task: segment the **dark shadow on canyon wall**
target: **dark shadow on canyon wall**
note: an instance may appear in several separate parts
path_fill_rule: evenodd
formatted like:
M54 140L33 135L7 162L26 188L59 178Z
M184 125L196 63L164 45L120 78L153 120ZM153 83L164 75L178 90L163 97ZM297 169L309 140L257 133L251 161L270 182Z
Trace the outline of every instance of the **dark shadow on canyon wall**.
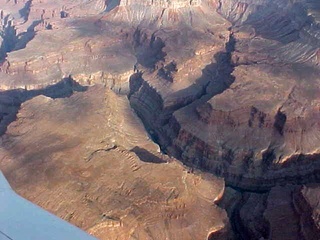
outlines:
M146 162L159 164L163 163L167 163L164 160L154 155L154 154L143 148L137 146L130 150L133 152L138 156L141 161Z
M154 69L157 62L162 61L164 61L166 54L162 49L166 46L165 45L164 41L160 38L155 36L155 34L152 34L150 38L143 31L138 28L137 28L133 34L132 41L132 45L134 49L136 58L137 58L137 63L141 65L146 68Z
M22 103L33 98L37 96L42 95L55 99L56 98L62 98L69 97L75 92L82 92L87 90L87 87L82 86L78 83L74 81L71 77L68 77L63 79L59 82L51 86L49 86L43 89L35 90L25 90L21 89L11 90L0 92L0 135L4 134L7 128L10 123L16 120L16 116L19 110Z
M9 16L8 16L4 18L3 23L3 28L1 32L0 30L0 36L3 40L0 47L0 66L1 64L7 55L7 53L13 51L17 42L18 42L18 39L15 27L14 28L13 24L11 20L9 20Z
M214 56L215 61L205 67L202 71L202 76L196 80L196 83L185 89L179 91L172 95L174 96L187 96L192 93L193 96L186 101L181 102L170 109L172 112L193 103L197 100L203 102L207 101L216 95L221 93L230 87L230 85L235 81L235 77L231 74L234 70L234 66L231 60L232 53L235 49L235 45L236 41L232 34L230 34L229 39L225 46L225 51L216 53Z
M20 16L23 17L25 22L27 22L29 18L31 3L32 5L32 0L28 0L27 2L26 0L24 7L21 9L19 11Z
M110 12L111 11L115 8L119 6L120 2L120 0L107 0L105 1L107 6L106 11L106 12Z
M21 50L19 49L24 49L29 42L34 38L36 34L35 29L35 27L42 23L42 20L35 20L37 21L33 21L32 23L28 28L26 32L21 33L17 36L19 40L18 41L15 45L14 51Z

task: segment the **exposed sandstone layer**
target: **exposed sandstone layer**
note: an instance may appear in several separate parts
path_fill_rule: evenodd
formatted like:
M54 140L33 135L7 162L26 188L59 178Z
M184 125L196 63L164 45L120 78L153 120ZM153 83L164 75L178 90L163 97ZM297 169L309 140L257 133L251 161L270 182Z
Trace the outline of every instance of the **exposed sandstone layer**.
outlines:
M222 1L216 10L232 22L233 26L226 38L225 47L215 51L215 59L203 69L203 75L191 86L168 95L162 88L151 82L149 73L141 75L139 86L134 85L134 93L130 95L130 100L134 108L142 118L164 151L181 159L185 162L224 176L229 184L248 189L267 189L278 183L299 183L319 180L320 92L319 64L318 60L320 31L316 18L307 13L312 10L315 15L316 5L302 1L295 3L290 2L280 3L276 1L255 3L248 1L243 3ZM172 90L176 81L174 73L164 70L164 75L173 82L166 88ZM280 8L286 9L279 16ZM149 102L148 107L143 107Z
M253 56L246 54L248 58L252 57L255 61L262 61L261 57L269 57L274 61L279 63L308 62L315 64L319 64L319 56L318 54L320 37L318 15L319 17L319 6L316 1L304 0L289 1L289 0L280 1L276 0L268 1L264 0L260 1L244 0L245 1L232 0L222 2L219 11L227 18L234 23L235 27L251 37L243 38L239 49L240 54L244 50L249 51ZM258 50L256 53L254 49Z
M40 31L34 39L28 43L26 48L8 53L8 57L1 67L2 89L12 89L16 88L37 89L49 86L59 81L63 78L72 75L74 79L83 84L103 83L112 88L121 89L122 84L128 82L130 75L133 74L133 66L135 62L135 58L131 53L131 49L119 43L121 36L116 34L113 36L106 36L99 31L103 31L99 25L97 18L77 22L75 23L67 20L60 22L61 26L56 29ZM46 45L42 46L44 42ZM125 84L123 91L125 91Z
M298 180L295 176L301 176L300 180L304 181L302 176L314 174L318 179L319 138L320 134L319 121L320 117L319 104L319 81L318 74L310 72L309 78L303 80L298 76L291 75L296 70L288 66L286 73L282 73L282 68L265 65L245 66L237 67L233 73L236 78L235 83L222 94L213 98L203 105L191 106L174 114L182 129L178 134L175 144L184 157L194 162L189 156L188 151L198 152L198 158L202 159L201 166L205 168L214 170L218 174L229 176L230 183L244 187L250 187L251 184L262 187L272 186L276 182L287 182ZM190 147L188 140L192 135L196 139ZM190 125L190 115L195 111L192 123L193 129ZM311 180L311 175L304 180ZM279 70L276 75L271 72ZM248 91L253 93L248 95Z
M38 89L51 85L70 75L83 84L102 83L120 90L123 82L127 82L133 71L133 66L136 60L131 52L131 47L120 43L122 42L117 29L111 33L100 20L101 16L97 15L106 10L105 1L92 1L88 2L78 1L39 1L13 2L2 1L0 6L2 26L4 34L0 34L3 40L0 50L3 62L0 67L1 89L13 89L17 88Z
M101 239L176 239L205 239L211 233L221 231L225 233L228 227L225 212L213 203L223 195L224 185L223 180L198 172L192 173L176 161L157 152L157 146L149 140L139 120L132 112L126 98L117 96L109 90L96 86L83 93L76 93L68 98L56 99L40 96L23 103L15 122L10 125L5 135L1 137L1 159L0 167L16 191L24 197L91 233Z
M75 92L84 92L87 88L80 85L76 82L70 78L64 78L59 82L45 88L36 90L28 90L20 89L5 91L0 92L0 135L5 133L8 125L12 122L16 120L16 116L20 108L22 103L33 98L37 96L42 95L53 98L62 98L71 96Z
M318 218L319 188L318 184L312 184L310 185L290 185L273 187L270 191L262 192L240 192L227 187L223 199L219 202L219 206L228 209L228 215L233 226L235 239L286 239L290 240L297 239L307 239L314 240L319 239L319 220Z
M72 1L66 1L63 5L59 2L36 1L26 2L26 6L18 1L18 3L4 2L3 19L5 26L12 23L14 32L10 36L15 39L11 46L3 47L3 54L8 55L1 67L2 89L24 88L31 89L43 88L71 74L75 80L85 84L103 83L118 90L127 91L129 76L134 72L134 66L140 65L150 67L154 67L159 60L165 60L169 63L174 60L185 69L183 74L194 72L199 75L198 69L192 69L196 63L204 66L209 63L212 56L208 51L219 51L226 36L227 21L215 12L215 4L201 1L182 1L178 3L171 1L164 1L159 3L133 2L120 1L120 6L108 11L108 5L118 6L114 1L106 1L106 7L99 7L100 11L89 12L100 4L91 0L86 8L79 3ZM178 85L180 89L190 85L197 78L190 76L190 80ZM156 41L147 48L146 44ZM9 36L7 36L4 41L9 42ZM98 12L106 14L93 15ZM21 12L26 12L26 18ZM207 55L202 60L201 55ZM84 13L84 9L91 10ZM189 62L192 57L194 61ZM26 11L21 11L27 7Z
M278 239L293 239L301 237L308 239L318 235L316 198L310 197L315 190L304 187L301 191L295 187L272 188L277 184L319 182L320 128L320 87L319 68L320 50L319 5L316 0L285 0L165 1L48 1L1 1L1 40L0 57L2 61L0 68L1 90L23 88L29 90L41 89L55 84L66 77L86 85L101 83L117 92L128 96L131 106L142 120L151 137L158 143L162 151L176 157L193 168L199 168L224 177L228 185L265 193L236 193L225 206L235 211L227 210L237 239L253 239L265 238ZM121 144L110 144L110 151L100 150L89 157L101 159L122 157L124 152L137 160L137 156L146 161L163 162L161 158L148 155L152 146L142 147L135 138L137 133L126 135L116 126L120 120L109 115L108 120L110 132L116 132L110 139ZM290 218L290 225L282 232L278 224L285 217ZM99 227L80 225L100 236L104 229ZM136 227L137 238L160 233L154 232L148 233ZM126 238L129 227L119 230L107 229ZM78 156L89 154L79 142ZM11 111L9 101L4 101L4 115ZM221 231L207 235L211 239L218 238ZM95 172L101 166L96 165L88 170L88 174ZM141 189L153 189L152 180L148 179L147 187ZM16 121L10 132L24 122ZM130 173L128 178L131 183L136 173ZM160 210L152 205L148 213ZM168 171L157 169L167 165L159 164L154 171ZM19 109L13 105L13 115ZM126 107L121 113L125 114L130 110ZM183 177L177 184L179 190ZM39 141L41 148L46 141ZM101 182L109 180L101 176ZM62 119L70 116L57 115ZM254 207L251 215L246 213ZM193 210L193 204L186 203ZM283 209L282 213L273 209ZM144 223L148 220L138 219ZM1 122L6 126L8 121ZM48 142L55 142L50 138Z

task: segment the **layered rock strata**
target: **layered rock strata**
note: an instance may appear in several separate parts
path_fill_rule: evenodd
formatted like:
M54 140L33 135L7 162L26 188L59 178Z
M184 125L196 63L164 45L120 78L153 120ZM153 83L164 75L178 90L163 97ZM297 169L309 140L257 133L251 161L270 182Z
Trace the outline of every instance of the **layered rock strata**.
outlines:
M228 215L233 226L235 239L307 239L314 240L319 238L318 211L317 205L319 201L318 193L319 189L318 184L310 184L301 186L295 185L277 186L266 192L240 192L230 188L226 188L224 196L219 202L219 206L228 209Z
M215 55L215 61L203 69L203 75L190 87L169 95L150 80L150 74L143 74L141 88L134 87L135 94L129 96L133 106L162 147L164 151L182 159L187 163L213 172L226 178L229 184L253 190L257 188L266 189L278 183L299 183L318 180L319 136L319 69L317 59L317 53L319 46L318 35L319 31L315 19L301 10L302 6L308 7L307 3L302 2L297 5L285 4L286 13L281 17L276 10L283 6L275 1L268 3L243 3L242 9L240 3L235 2L229 6L222 2L218 9L221 14L232 21L234 25L227 38L225 48ZM167 78L171 78L168 89L174 86L176 73L162 71ZM278 24L261 25L269 19L277 19L282 21ZM282 27L287 22L289 30ZM151 108L144 107L148 101ZM241 11L237 15L231 11ZM177 63L178 74L180 69Z
M26 198L89 232L100 239L180 239L205 239L210 234L217 232L227 238L228 222L225 212L213 203L222 197L224 189L224 183L222 179L198 172L192 173L176 161L157 152L157 146L148 139L138 118L130 111L128 102L125 97L120 97L103 87L95 86L82 93L76 93L68 98L55 99L39 96L22 104L16 121L10 125L5 135L1 136L1 169L17 192Z
M273 187L279 185L319 182L320 83L319 72L320 47L319 40L319 4L314 0L281 1L277 0L179 1L55 1L34 1L1 1L1 58L0 74L2 90L22 88L29 91L36 90L42 95L42 89L55 84L66 77L85 85L103 84L118 93L127 95L131 106L141 119L153 140L158 143L162 151L190 165L190 172L197 168L225 178L227 185L238 188L227 207L235 210L228 210L236 239L256 239L263 238L280 239L311 238L318 235L317 216L317 201L312 195L316 190L308 185L301 187L293 186ZM144 146L144 142L134 130L129 136L115 125L126 122L109 115L98 121L109 123L107 132L114 132L114 136L108 136L108 147L91 148L97 144L77 137L81 133L69 131L75 139L67 149L54 145L59 153L50 155L52 159L60 159L56 164L67 172L73 172L62 164L59 154L75 154L72 149L77 149L77 156L87 156L88 162L97 157L96 166L88 166L87 177L97 170L101 183L110 181L96 169L108 170L105 165L99 165L105 159L128 158L147 172L169 171L160 163L170 160L154 153L153 146ZM99 236L108 230L128 240L130 229L135 229L131 236L138 238L153 237L160 234L162 238L181 236L192 239L197 225L186 220L190 216L182 210L171 214L178 220L167 227L166 235L162 235L152 228L146 230L139 227L157 224L168 217L137 218L141 210L150 216L166 210L150 204L148 211L139 207L143 204L133 197L125 201L124 206L131 206L119 213L114 217L107 214L105 218L116 223L91 226L81 223L84 218L71 216L69 220ZM201 235L210 239L227 238L223 229L228 227L215 219L221 212L212 211L214 216L196 216L205 219ZM128 174L129 183L134 182L138 188L130 186L128 192L150 191L153 198L165 205L161 197L154 197L153 178L141 183L133 169L120 168L117 176ZM24 167L13 165L12 169L18 168L23 172L14 180L22 184L27 167L37 155L32 154L26 159L12 150ZM135 227L129 224L119 230L103 227L119 224L123 212L133 216ZM190 212L196 211L194 201L202 203L199 194L178 202L185 204ZM77 123L92 120L87 116L80 121L80 113L73 113L68 106L68 114L56 116L61 122L65 117L75 119ZM19 117L10 130L15 137L14 129L24 132L19 126L35 125ZM101 186L90 178L94 186L89 192L106 206L101 196L107 193L96 196ZM281 232L278 225L284 217L290 218L290 227ZM184 177L177 182L179 196L183 194ZM70 181L66 179L54 191L64 191ZM131 120L132 115L127 106L119 112ZM41 147L47 141L49 145L57 139L49 136L47 140L35 142ZM51 188L55 180L55 171L43 189ZM9 139L4 145L25 153ZM168 180L174 181L184 170L176 170ZM44 207L47 200L43 194L43 199L38 201L35 196L29 197ZM12 111L6 99L3 113ZM257 192L239 194L239 188ZM118 194L119 184L112 187L110 191ZM96 131L86 125L82 127L87 132ZM150 170L148 161L158 165ZM245 214L254 205L253 215ZM82 108L91 109L86 104L86 96ZM89 198L88 206L96 200ZM14 106L14 116L19 106ZM82 164L75 172L81 172ZM193 229L182 233L184 228ZM106 165L116 164L110 160ZM37 175L39 180L45 178L41 175ZM83 149L92 149L91 154ZM63 108L61 102L56 108ZM94 123L96 129L101 125ZM273 209L284 209L278 212ZM175 228L181 229L174 233Z

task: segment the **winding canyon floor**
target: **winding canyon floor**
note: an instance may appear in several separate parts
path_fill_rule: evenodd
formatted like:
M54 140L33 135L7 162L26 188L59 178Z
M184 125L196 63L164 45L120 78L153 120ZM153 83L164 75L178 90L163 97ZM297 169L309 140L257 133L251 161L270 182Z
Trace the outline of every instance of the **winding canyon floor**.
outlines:
M280 0L168 1L101 1L0 0L0 168L14 189L22 196L101 239L196 239L260 239L320 239L320 6L317 0Z

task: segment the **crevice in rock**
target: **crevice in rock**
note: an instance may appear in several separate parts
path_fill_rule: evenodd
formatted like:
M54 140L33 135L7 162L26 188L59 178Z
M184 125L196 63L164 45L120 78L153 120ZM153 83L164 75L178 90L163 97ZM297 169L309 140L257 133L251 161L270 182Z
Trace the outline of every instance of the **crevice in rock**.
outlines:
M69 17L69 13L63 10L61 10L60 13L60 17L61 19Z
M16 120L16 116L20 108L22 103L33 98L37 96L42 95L55 99L56 98L64 98L69 97L75 92L79 92L86 91L87 87L82 86L76 82L70 76L63 79L59 82L55 84L42 89L36 90L27 90L19 89L11 90L0 92L0 135L5 134L6 130L10 123Z
M296 189L292 194L292 203L297 215L299 216L300 220L300 227L299 229L300 239L306 239L315 240L320 239L320 232L318 227L317 224L319 221L319 214L315 214L314 211L315 206L310 206L310 203L308 202L307 201L303 195L304 187L303 187Z
M230 217L230 221L233 230L235 234L235 239L239 240L256 239L268 239L270 230L268 222L265 219L263 215L266 205L268 194L262 194L242 193L241 199L236 205ZM253 207L252 212L249 211L248 207ZM253 200L249 198L257 198Z
M215 55L216 62L204 67L202 75L191 88L197 88L197 92L192 89L184 89L188 92L193 92L192 95L184 94L183 90L177 94L185 97L178 98L173 104L164 107L164 102L160 94L144 77L143 72L136 69L136 73L130 78L130 91L128 98L131 106L140 118L153 141L159 145L162 152L178 159L188 166L201 169L203 171L212 173L225 178L227 185L247 191L264 191L268 190L277 184L298 184L308 182L318 182L320 178L318 170L313 171L306 169L299 168L301 177L294 175L285 176L281 173L281 169L274 163L277 157L275 150L279 143L270 143L269 148L262 153L259 168L259 175L254 177L244 174L254 167L254 152L250 151L244 156L243 167L243 173L230 172L230 165L232 168L232 159L233 149L225 149L220 160L214 159L210 162L205 159L210 157L210 149L198 148L194 145L200 146L204 146L206 143L184 131L175 118L174 112L185 107L193 108L195 109L216 95L228 89L235 79L232 73L235 67L231 59L233 51L235 51L236 40L233 35L232 29L230 29L230 36L225 48L226 50ZM257 108L251 108L251 121L248 122L249 127L262 127L265 123L265 119L266 115ZM279 110L273 126L276 134L275 137L283 135L286 121L286 115ZM142 42L150 42L144 34L138 33L139 37L136 41L140 46ZM188 139L183 146L176 143L178 134L185 139ZM196 147L189 157L187 153L192 144ZM292 167L288 166L288 171L295 171ZM310 158L315 158L315 156L306 156L305 159ZM294 165L296 161L294 158L290 161ZM316 165L314 169L320 169ZM313 162L309 164L317 164Z
M225 47L226 51L217 53L215 56L216 62L208 65L204 68L202 76L196 81L196 85L191 86L190 88L201 89L193 95L183 98L168 107L164 108L162 97L148 82L143 79L143 72L138 72L131 76L130 81L130 93L127 95L131 106L144 123L146 129L152 137L155 142L159 145L162 151L170 155L176 156L175 150L170 147L173 136L169 129L171 129L173 121L172 114L176 111L198 101L204 102L210 99L214 96L221 93L228 88L233 83L234 78L231 74L234 69L231 59L232 52L235 47L235 40L232 32L230 28L230 35ZM137 56L144 56L142 61L149 61L151 58L151 63L144 66L153 68L158 61L163 61L166 54L161 50L165 46L161 39L157 38L153 34L150 41L147 40L147 35L140 32L140 30L136 30L133 43L138 52ZM149 41L149 47L156 46L156 51L148 52L149 56L142 54L145 52L140 53L138 48L146 45ZM176 64L172 62L166 65L166 70L170 72L174 72L176 68ZM139 63L143 66L140 59L137 57ZM190 91L190 89L184 89L183 91Z
M162 142L161 137L163 136L156 130L158 126L161 126L161 121L166 120L163 114L163 101L160 95L152 86L150 86L148 82L143 79L143 75L141 73L137 73L131 76L129 86L130 84L130 91L128 95L128 98L131 106L142 121L145 128L151 137L154 142L157 143Z
M115 145L108 148L106 148L98 149L96 150L91 153L90 154L85 160L87 162L91 161L91 160L96 153L103 152L108 152L117 148L117 146Z
M271 147L270 147L262 153L262 171L267 171L272 164L276 158L276 155L274 149Z
M130 92L129 90L128 98L130 99L132 95L138 91L142 85L143 81L144 81L142 77L142 73L140 72L138 72L130 76L129 82L129 86Z
M173 75L176 71L177 73L177 67L175 62L173 61L168 64L164 66L161 67L158 71L157 75L163 79L164 79L172 83L173 81Z
M264 212L267 206L267 202L269 191L261 192L247 192L237 189L227 187L224 194L222 199L218 202L218 206L226 210L229 219L233 234L232 239L236 240L259 239L269 239L270 231L270 227L268 222L264 216Z

